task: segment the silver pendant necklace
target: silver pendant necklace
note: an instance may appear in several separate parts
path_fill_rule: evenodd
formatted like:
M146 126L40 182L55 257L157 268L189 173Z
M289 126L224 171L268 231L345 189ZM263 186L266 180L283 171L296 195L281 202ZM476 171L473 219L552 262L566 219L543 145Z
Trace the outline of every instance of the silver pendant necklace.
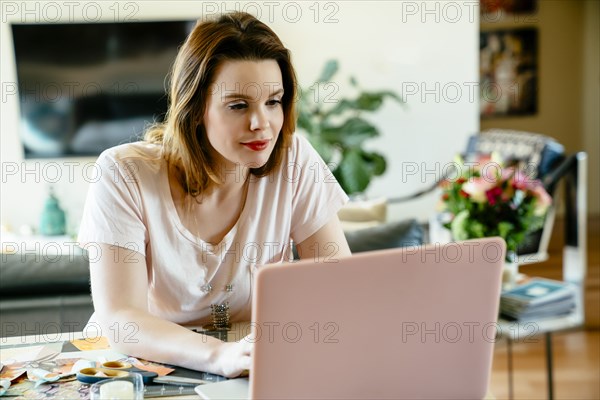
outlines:
M229 302L226 300L219 304L215 303L211 303L211 314L213 323L204 329L208 330L227 330L231 328L230 319L230 315ZM234 292L235 286L233 283L229 283L224 286L224 292L229 293L228 297ZM207 294L213 292L213 286L209 283L207 283L201 286L201 290Z

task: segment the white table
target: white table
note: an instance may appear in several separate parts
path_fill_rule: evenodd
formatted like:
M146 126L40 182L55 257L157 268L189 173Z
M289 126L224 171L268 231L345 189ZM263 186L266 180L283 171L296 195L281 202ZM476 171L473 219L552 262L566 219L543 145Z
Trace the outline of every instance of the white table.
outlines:
M583 292L582 285L576 286L575 301L575 307L573 312L564 316L527 321L509 321L501 319L498 322L498 327L497 338L506 338L507 342L508 368L509 380L509 398L513 399L513 380L512 345L512 341L525 341L532 340L536 337L544 336L546 345L546 366L547 378L548 398L552 400L554 395L553 382L553 364L552 333L578 328L584 325L585 318L583 306Z

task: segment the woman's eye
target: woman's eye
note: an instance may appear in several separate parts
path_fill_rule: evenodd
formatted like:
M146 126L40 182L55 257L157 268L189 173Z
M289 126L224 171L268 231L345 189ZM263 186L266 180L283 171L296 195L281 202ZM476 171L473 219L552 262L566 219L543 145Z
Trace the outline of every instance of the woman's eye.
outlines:
M281 101L276 99L272 99L267 102L267 105L272 106L276 106L281 104Z
M245 103L234 103L229 105L228 108L232 110L240 110L248 107L247 106Z

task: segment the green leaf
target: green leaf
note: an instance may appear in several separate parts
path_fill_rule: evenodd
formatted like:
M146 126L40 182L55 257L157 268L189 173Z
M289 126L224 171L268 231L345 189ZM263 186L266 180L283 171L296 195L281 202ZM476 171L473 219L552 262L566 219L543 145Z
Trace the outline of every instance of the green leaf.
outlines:
M404 100L398 95L393 92L389 91L379 91L377 92L364 92L360 94L356 101L358 108L362 110L369 111L374 111L380 108L386 98L389 98L394 100L403 106L405 104Z
M338 70L339 66L337 60L330 60L328 61L327 61L321 75L317 81L318 82L328 82Z
M346 99L342 99L333 107L329 110L324 113L324 119L326 119L332 116L341 114L347 110L349 110L356 109L356 105L354 101L351 101Z
M336 143L345 148L358 147L367 139L379 136L379 133L375 126L363 119L356 117L347 120L340 126L334 127L332 126L324 127L322 131L322 135L325 140L330 143Z
M463 210L463 211L456 215L451 223L451 230L454 240L458 241L465 240L469 239L469 233L468 235L467 225L469 222L469 213L467 210Z
M470 231L472 235L473 238L482 238L486 236L486 232L485 225L484 225L478 221L475 221L471 220L469 225Z
M382 96L387 97L395 101L402 106L406 106L406 103L404 99L400 96L394 92L390 91L383 91L379 92Z
M513 230L514 226L512 223L504 221L498 223L498 227L499 235L506 240L508 237L511 231Z
M356 99L353 100L343 99L337 103L334 107L324 113L324 118L334 115L338 115L348 110L355 110L373 112L380 108L387 97L395 100L402 105L405 104L401 97L394 93L389 91L381 91L379 92L361 92Z
M386 170L387 166L386 160L385 160L384 156L379 153L373 152L367 152L363 151L362 154L363 159L369 164L371 172L373 176L379 176L383 174Z
M346 193L351 194L363 192L370 183L371 176L364 166L364 162L360 153L360 149L354 149L344 152L342 160L334 171L334 175Z
M529 223L529 227L528 232L532 232L542 228L544 225L545 220L545 216L540 216L532 215Z
M383 103L384 96L383 96L378 93L370 93L364 92L359 95L356 101L357 108L362 110L369 111L374 111L380 108Z

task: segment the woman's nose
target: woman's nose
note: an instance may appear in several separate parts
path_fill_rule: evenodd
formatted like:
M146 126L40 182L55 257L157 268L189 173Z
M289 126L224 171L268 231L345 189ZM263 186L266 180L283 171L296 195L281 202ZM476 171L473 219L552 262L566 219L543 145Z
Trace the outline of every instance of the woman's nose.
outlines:
M269 122L267 115L263 109L258 109L252 113L250 123L250 130L255 131L260 130L264 130L270 127Z

